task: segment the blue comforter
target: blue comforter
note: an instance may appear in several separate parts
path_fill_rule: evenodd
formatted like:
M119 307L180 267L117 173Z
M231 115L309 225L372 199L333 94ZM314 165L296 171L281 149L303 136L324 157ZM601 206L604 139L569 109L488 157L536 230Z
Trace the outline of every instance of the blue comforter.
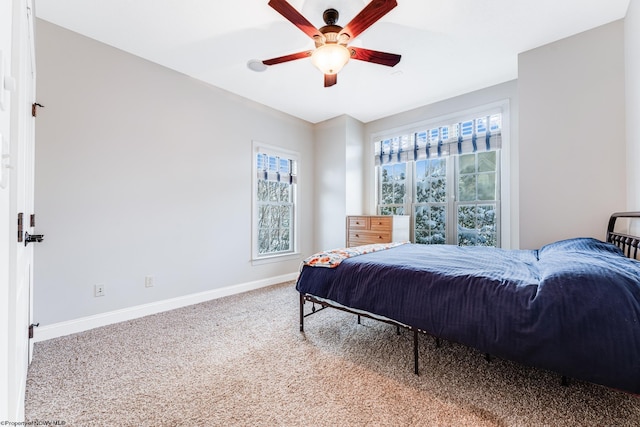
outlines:
M459 342L490 354L534 366L552 370L571 377L633 392L640 394L640 262L626 258L617 247L591 238L579 238L556 242L536 250L507 250L492 248L408 244L347 259L336 268L303 267L297 283L297 291L331 300L348 307L384 316L442 338Z

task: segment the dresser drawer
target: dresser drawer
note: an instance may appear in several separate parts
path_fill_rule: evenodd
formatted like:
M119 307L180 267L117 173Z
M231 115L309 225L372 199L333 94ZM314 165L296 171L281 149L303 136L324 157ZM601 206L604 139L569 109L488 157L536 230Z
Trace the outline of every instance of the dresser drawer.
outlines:
M387 243L391 242L391 232L381 232L365 230L360 231L358 230L350 230L349 235L349 242L351 246L357 245L361 245L379 243Z
M370 219L369 217L359 216L351 216L349 217L348 218L348 229L351 230L365 230L369 229Z
M392 228L392 217L369 217L370 223L370 230L391 232Z

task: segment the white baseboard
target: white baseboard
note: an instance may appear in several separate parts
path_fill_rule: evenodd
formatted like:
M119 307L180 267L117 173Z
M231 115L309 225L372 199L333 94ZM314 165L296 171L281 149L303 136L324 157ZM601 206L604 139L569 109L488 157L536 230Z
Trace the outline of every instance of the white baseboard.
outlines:
M260 288L296 279L299 273L297 272L251 282L226 287L151 303L94 315L35 328L33 342L37 342L85 331L91 329L138 318L195 304Z

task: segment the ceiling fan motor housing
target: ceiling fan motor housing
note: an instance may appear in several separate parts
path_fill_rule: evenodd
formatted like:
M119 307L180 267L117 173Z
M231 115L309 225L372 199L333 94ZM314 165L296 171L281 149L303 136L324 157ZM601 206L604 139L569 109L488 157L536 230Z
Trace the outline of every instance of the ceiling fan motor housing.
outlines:
M326 10L325 10L323 14L323 18L324 22L328 25L334 25L338 21L339 15L338 11L335 9L331 8Z
M326 43L338 43L346 45L348 41L348 37L343 37L347 35L340 36L339 34L343 27L336 25L339 15L337 9L326 9L323 15L323 19L326 25L318 29L324 36L324 40L320 40L319 37L314 37L316 47L319 47Z

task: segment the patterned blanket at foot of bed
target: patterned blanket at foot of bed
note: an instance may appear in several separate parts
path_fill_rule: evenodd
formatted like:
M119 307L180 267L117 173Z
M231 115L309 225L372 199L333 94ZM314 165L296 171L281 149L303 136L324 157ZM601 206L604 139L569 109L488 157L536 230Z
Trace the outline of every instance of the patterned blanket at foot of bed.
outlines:
M388 249L405 244L410 242L392 242L390 243L384 243L364 245L346 248L341 248L320 252L317 253L305 259L302 264L314 267L336 268L345 259L360 255Z

